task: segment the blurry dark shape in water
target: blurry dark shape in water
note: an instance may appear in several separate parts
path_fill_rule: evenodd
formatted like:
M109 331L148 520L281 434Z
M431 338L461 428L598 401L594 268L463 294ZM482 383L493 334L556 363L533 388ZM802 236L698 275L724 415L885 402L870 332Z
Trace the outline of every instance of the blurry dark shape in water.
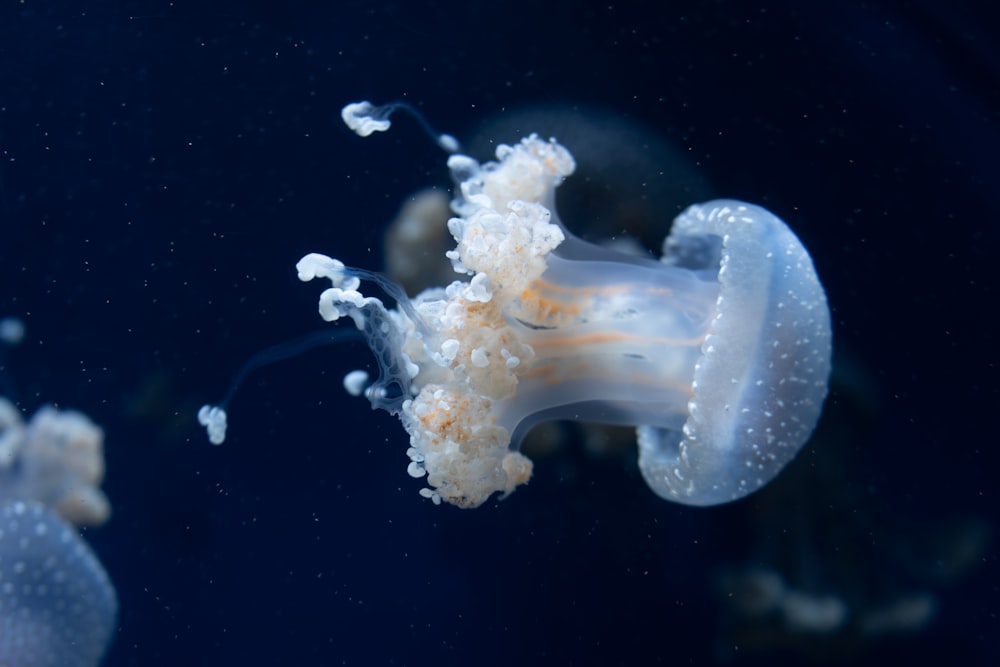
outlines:
M557 189L558 210L573 232L584 239L628 252L657 254L675 216L692 202L710 199L714 194L695 164L654 129L607 111L570 106L540 106L504 111L485 120L466 145L470 155L482 160L493 159L498 144L515 144L533 131L544 138L555 137L573 154L577 164L575 174ZM454 243L447 229L447 220L452 214L448 207L448 196L443 190L429 189L414 194L402 206L397 218L391 223L384 238L385 273L413 295L429 287L460 279L443 255Z
M394 281L403 286L408 295L413 296L432 286L443 285L460 278L444 254L454 244L447 228L447 222L451 215L448 196L444 191L436 189L425 189L415 194L404 202L397 217L387 228L384 238L384 253L385 273Z
M967 577L988 551L993 533L987 520L973 516L949 516L907 523L886 516L885 499L864 486L858 453L866 450L865 441L874 432L879 410L874 382L865 369L837 350L831 382L831 398L810 443L780 479L751 502L732 506L745 517L727 519L726 526L746 522L752 544L743 563L719 570L715 578L717 596L723 609L716 655L725 661L755 653L770 657L791 654L812 660L858 659L880 640L920 633L948 611L940 609L940 589Z
M636 239L645 249L658 253L675 216L691 203L710 199L715 195L700 170L679 146L674 145L656 129L609 111L581 106L538 106L503 111L487 118L466 144L472 157L491 159L498 143L512 144L533 132L544 138L554 137L572 153L576 161L576 173L557 190L558 209L561 217L575 234L589 241L603 244L622 235Z
M190 425L195 418L200 404L189 394L185 394L179 386L177 371L167 368L159 368L143 374L136 385L128 391L122 401L124 415L128 421L142 426L145 433L158 444L169 447L179 447L185 444L190 435ZM150 446L154 443L150 442L146 446Z
M16 402L17 396L13 380L7 367L6 353L5 348L19 345L24 339L26 328L22 319L16 317L9 316L0 318L0 396L5 396Z

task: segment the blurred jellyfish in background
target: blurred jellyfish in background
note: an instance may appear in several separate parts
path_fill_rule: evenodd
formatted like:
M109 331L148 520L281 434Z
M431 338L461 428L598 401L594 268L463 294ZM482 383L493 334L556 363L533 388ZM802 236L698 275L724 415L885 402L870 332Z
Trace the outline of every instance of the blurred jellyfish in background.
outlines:
M515 144L496 147L496 161L483 164L458 152L455 140L436 140L450 155L447 163L457 187L448 228L457 246L446 253L455 272L468 278L421 292L414 300L383 277L313 252L297 264L300 280L328 279L332 285L320 295L319 312L327 322L349 316L368 340L382 373L372 384L356 377L345 386L399 417L410 436L408 474L428 481L421 495L434 501L475 508L496 492L506 496L531 477L532 462L519 451L521 440L535 423L564 418L638 426L639 468L651 489L665 499L697 506L735 501L767 484L796 453L812 432L825 397L830 366L830 318L825 296L806 249L780 219L760 207L726 199L691 206L676 219L659 260L592 245L570 234L556 213L555 189L577 169L574 158L562 144L532 134ZM362 137L389 129L388 115L400 105L377 107L363 101L343 108L343 120ZM216 445L225 439L225 406L205 406L198 416ZM388 311L380 300L358 292L362 280L372 282L395 301L399 309Z
M693 201L710 200L714 193L703 173L680 148L665 140L655 128L621 118L619 114L586 107L549 105L507 109L483 120L464 144L470 155L484 162L492 158L498 144L514 144L530 133L556 138L573 156L576 167L573 177L564 181L556 192L556 204L561 217L573 222L573 234L585 240L628 253L651 255L658 252L674 218ZM454 281L457 275L444 254L454 243L446 224L451 215L448 196L441 189L430 188L409 196L386 231L384 246L385 273L413 296L425 289Z
M875 493L851 481L865 478L866 453L873 450L880 408L874 381L865 369L845 354L840 354L831 379L832 399L804 452L777 481L757 496L755 503L731 508L737 514L727 525L743 525L747 539L730 551L733 560L715 573L715 587L722 612L716 649L719 659L734 660L736 646L744 657L753 654L785 654L813 660L853 660L874 645L916 634L946 612L942 591L962 581L983 562L993 541L993 528L985 516L945 513L915 522L891 515ZM963 663L960 647L956 647L955 660Z
M117 601L114 589L99 560L80 536L76 526L99 526L110 517L110 504L100 488L104 474L103 431L83 414L44 406L27 422L14 404L0 395L0 665L7 667L50 666L97 666L109 646L116 622ZM0 347L18 342L23 335L23 325L9 317L0 323Z
M491 160L498 144L514 144L533 132L544 138L554 137L573 155L576 166L573 176L562 183L556 192L556 205L560 217L571 225L573 234L582 239L619 250L653 256L659 253L673 219L693 202L706 201L716 196L704 173L682 148L664 138L660 130L615 112L583 106L546 105L508 109L488 117L477 126L467 144L469 153L481 161Z

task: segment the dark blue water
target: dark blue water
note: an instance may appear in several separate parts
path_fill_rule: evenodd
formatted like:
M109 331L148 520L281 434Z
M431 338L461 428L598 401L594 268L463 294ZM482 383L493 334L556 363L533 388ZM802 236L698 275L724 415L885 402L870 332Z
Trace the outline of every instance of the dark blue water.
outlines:
M985 15L931 3L685 3L641 10L612 3L150 2L9 2L0 11L0 312L26 321L27 341L6 354L3 385L28 412L46 401L81 410L105 427L112 521L86 534L119 590L120 626L105 665L684 664L915 660L985 665L997 659L996 432L993 423L997 402L996 156L1000 150L1000 49ZM665 503L645 489L631 454L594 456L572 441L537 462L534 480L507 500L469 512L429 504L406 473L406 436L395 420L344 394L340 377L370 358L360 344L322 349L254 374L232 405L230 441L212 448L194 420L198 405L219 399L242 361L263 347L320 329L314 287L297 282L293 263L307 251L327 252L357 266L380 268L383 231L405 197L423 186L448 186L442 153L406 118L388 134L360 140L339 122L341 105L363 99L405 99L443 130L474 142L499 115L526 107L608 117L678 151L674 168L703 180L689 189L761 203L782 216L810 249L833 306L835 381L817 437L772 489L732 506L700 511ZM733 610L731 574L750 567L779 573L791 588L841 603L846 620L826 632L792 627L777 613L747 620ZM925 621L872 630L875 614L919 597L934 610ZM657 181L659 170L622 166L621 179ZM651 213L663 226L691 201L675 201Z

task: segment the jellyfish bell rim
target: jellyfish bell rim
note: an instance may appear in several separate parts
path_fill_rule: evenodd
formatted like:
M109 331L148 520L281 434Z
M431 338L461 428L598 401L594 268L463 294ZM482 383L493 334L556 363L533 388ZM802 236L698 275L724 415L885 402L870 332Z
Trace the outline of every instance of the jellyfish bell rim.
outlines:
M831 362L831 324L826 296L806 248L782 220L764 208L734 200L716 200L691 206L678 217L664 245L666 262L688 238L712 236L722 239L718 258L720 290L717 311L695 367L689 413L681 433L642 425L637 429L640 471L650 488L664 499L696 506L716 505L740 499L770 482L806 443L818 420L826 394Z

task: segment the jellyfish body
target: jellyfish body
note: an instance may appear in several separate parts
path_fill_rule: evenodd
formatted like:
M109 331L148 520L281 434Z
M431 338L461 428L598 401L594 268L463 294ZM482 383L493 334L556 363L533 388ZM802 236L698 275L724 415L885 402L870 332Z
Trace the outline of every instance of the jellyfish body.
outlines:
M559 221L554 208L554 189L574 170L574 159L562 145L532 135L514 146L499 146L496 162L481 164L466 156L452 154L447 162L458 187L449 228L457 247L447 253L456 271L470 278L422 292L410 303L394 294L400 307L393 310L357 290L367 275L321 254L306 255L298 264L300 279L327 278L333 285L320 296L320 315L329 322L348 315L368 337L383 374L366 392L373 404L398 414L410 436L410 475L428 478L423 496L465 507L476 507L496 492L507 494L531 477L531 462L517 451L520 440L531 425L546 419L575 419L637 425L642 477L659 496L685 504L708 505L739 499L770 481L806 441L820 414L830 368L831 334L826 298L807 251L784 223L762 208L734 201L717 201L690 208L677 219L660 261L616 253L575 239Z
M0 665L7 667L48 666L97 666L110 642L116 621L117 603L114 589L98 559L79 535L73 524L99 525L109 517L110 507L99 487L103 474L102 431L82 414L43 408L26 424L13 404L0 396Z

